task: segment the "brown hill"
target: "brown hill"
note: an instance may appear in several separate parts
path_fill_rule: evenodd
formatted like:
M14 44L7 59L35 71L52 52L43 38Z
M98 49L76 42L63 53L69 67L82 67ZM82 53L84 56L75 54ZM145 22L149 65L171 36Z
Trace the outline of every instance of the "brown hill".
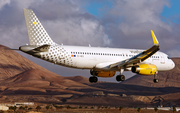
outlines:
M88 86L77 81L66 78L52 72L51 72L40 66L25 58L19 54L12 50L11 50L7 47L0 45L0 90L1 94L20 94L26 92L26 94L29 94L29 92L37 92L34 94L47 94L50 92L52 95L54 91L54 93L59 94L63 93L66 94L70 93L79 94L83 94L80 92L73 91L67 89L79 88L77 87L85 88L85 87L89 88L91 86Z
M148 76L136 75L121 83L122 84L138 85L140 86L155 87L180 87L180 58L172 58L172 59L174 62L176 66L175 67L175 68L169 71L161 72L158 73L159 79L159 83L153 83L153 78L155 77L151 76Z
M75 81L79 83L88 84L89 83L89 79L85 77L81 76L74 76L70 77L65 77L68 79Z
M56 76L58 75L54 73L49 71L46 71L38 69L31 69L26 71L25 71L15 76L14 76L2 81L1 84L2 85L10 86L33 87L39 87L43 88L54 87L61 88L65 89L71 87L83 87L87 86L78 82L73 81L60 76Z
M31 69L38 69L47 70L29 60L25 58L19 54L14 51L15 50L10 50L9 48L2 45L0 45L0 80L9 78L10 77L14 76L18 74L28 70Z
M27 95L31 94L42 95L46 95L53 94L51 95L70 94L85 94L82 92L80 92L72 90L72 89L83 88L89 88L91 87L84 84L67 79L49 71L42 70L38 69L30 69L19 74L4 80L2 80L0 81L0 85L2 93L2 95L16 95L23 94Z

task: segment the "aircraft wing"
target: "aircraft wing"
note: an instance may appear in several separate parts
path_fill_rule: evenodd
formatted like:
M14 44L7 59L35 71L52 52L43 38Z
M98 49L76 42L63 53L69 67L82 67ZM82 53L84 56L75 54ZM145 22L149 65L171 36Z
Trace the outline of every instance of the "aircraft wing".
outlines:
M154 44L152 47L142 52L135 56L120 62L115 63L110 65L109 68L117 67L121 67L126 66L132 64L134 64L142 62L153 55L155 53L159 50L159 43L153 31L151 29L151 32Z

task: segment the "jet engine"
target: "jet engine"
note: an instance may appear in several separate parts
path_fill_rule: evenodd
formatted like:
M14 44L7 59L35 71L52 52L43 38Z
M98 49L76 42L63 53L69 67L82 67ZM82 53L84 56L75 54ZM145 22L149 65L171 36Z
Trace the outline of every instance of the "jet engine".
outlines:
M157 71L157 67L155 65L151 64L141 64L139 65L133 66L131 70L133 73L137 73L143 75L155 75Z
M115 75L115 71L90 71L91 75L93 75L93 72L95 76L102 77L113 77Z

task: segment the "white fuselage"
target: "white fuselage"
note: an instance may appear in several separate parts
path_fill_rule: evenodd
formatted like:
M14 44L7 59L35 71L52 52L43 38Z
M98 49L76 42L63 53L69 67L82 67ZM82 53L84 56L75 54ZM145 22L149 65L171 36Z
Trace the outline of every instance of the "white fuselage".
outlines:
M74 46L54 45L56 46L50 46L49 51L47 52L41 52L40 54L40 58L53 63L68 67L83 69L92 69L109 70L105 67L108 66L110 64L125 60L126 59L128 59L138 54L144 50L130 49L110 48L94 47ZM144 61L139 64L144 64L144 63L148 64L152 64L156 65L158 71L164 71L173 69L175 65L173 61L170 59L168 57L165 53L161 52L156 52L156 53ZM119 71L118 67L117 70L113 70L115 71ZM129 70L128 68L125 70Z

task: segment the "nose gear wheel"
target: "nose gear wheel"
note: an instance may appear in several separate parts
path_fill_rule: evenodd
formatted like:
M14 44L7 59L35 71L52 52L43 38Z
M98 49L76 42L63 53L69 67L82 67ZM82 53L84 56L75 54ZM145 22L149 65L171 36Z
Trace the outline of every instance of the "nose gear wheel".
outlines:
M156 78L158 78L156 73L154 76L153 82L156 83L158 83L159 80Z

